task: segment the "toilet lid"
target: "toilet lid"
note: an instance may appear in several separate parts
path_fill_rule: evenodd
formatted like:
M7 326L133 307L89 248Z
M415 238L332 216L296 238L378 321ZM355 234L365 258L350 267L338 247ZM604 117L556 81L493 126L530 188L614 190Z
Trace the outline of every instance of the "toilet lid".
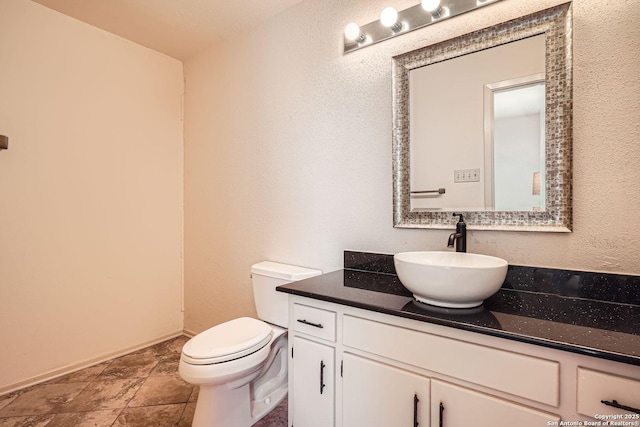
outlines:
M271 326L262 321L252 318L244 317L229 321L213 327L195 336L184 345L183 353L191 359L211 360L215 358L219 362L236 358L252 353L267 344L270 340L273 332Z

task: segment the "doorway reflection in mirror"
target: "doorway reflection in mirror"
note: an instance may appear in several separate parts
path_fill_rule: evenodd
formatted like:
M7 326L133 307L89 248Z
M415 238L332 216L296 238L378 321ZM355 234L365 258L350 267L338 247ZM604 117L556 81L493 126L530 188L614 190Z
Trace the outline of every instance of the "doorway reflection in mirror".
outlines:
M544 76L531 76L531 78L518 79L517 83L501 82L488 86L489 96L494 99L486 104L494 107L489 110L485 109L485 115L489 115L485 122L493 125L485 131L486 139L485 167L488 178L485 187L485 207L490 210L509 211L544 211L545 141L545 89Z

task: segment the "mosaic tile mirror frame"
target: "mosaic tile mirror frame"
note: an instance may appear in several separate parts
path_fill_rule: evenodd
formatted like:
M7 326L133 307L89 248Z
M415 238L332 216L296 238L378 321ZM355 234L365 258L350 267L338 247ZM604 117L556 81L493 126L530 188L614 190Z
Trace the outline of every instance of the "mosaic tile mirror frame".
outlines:
M492 210L463 212L469 229L490 230L570 232L572 227L572 55L572 21L571 4L570 2L449 40L393 57L393 207L394 227L405 228L429 228L450 229L454 224L451 210L412 210L410 196L410 113L409 72L417 68L542 34L545 36L545 83L546 113L545 124L546 190L545 209L538 211L500 211Z

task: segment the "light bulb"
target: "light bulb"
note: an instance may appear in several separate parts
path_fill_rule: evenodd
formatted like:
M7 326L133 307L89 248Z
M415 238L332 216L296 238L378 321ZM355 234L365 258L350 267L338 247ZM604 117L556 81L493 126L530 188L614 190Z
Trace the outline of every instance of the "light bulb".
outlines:
M438 10L440 6L441 1L439 0L421 0L422 8L428 12L433 12Z
M345 27L344 34L346 39L352 41L356 41L360 42L364 40L364 34L360 31L360 27L355 23L350 23Z
M383 26L388 27L392 27L396 25L398 17L398 14L396 10L392 7L386 7L382 12L380 16L380 20Z

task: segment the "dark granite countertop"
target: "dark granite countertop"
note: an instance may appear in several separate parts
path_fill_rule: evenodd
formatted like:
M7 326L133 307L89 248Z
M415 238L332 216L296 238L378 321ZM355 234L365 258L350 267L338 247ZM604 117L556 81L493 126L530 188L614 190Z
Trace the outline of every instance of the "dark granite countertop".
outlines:
M480 307L469 309L449 309L432 306L415 301L409 291L402 286L387 255L382 255L374 261L354 266L347 258L355 253L345 252L345 269L277 287L279 291L292 294L393 315L547 347L640 366L640 276L628 276L511 266L503 287Z

